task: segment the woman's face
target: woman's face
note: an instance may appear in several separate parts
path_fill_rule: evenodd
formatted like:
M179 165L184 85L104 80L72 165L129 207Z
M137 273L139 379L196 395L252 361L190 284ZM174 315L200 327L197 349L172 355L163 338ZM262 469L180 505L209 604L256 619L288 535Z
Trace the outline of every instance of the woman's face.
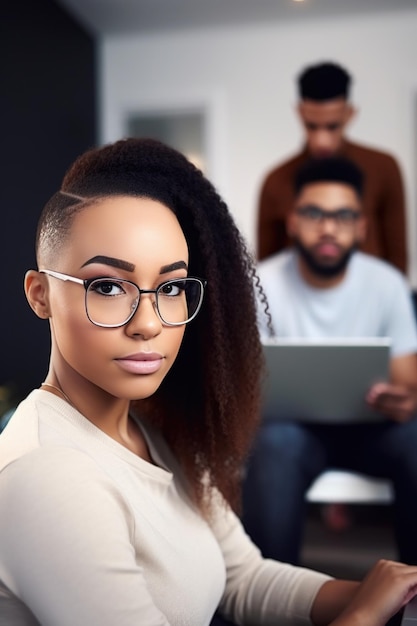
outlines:
M53 345L51 365L59 369L61 385L66 371L72 377L80 377L117 398L142 399L154 393L174 362L183 338L185 326L167 326L162 324L154 308L155 294L142 294L139 306L132 319L124 326L116 328L96 327L87 317L85 309L85 290L82 285L44 276L49 282L49 310ZM142 289L155 289L165 280L187 277L188 249L183 232L173 212L161 203L150 199L120 196L105 199L82 211L75 217L68 240L60 251L56 266L44 268L84 279L115 277L132 281Z

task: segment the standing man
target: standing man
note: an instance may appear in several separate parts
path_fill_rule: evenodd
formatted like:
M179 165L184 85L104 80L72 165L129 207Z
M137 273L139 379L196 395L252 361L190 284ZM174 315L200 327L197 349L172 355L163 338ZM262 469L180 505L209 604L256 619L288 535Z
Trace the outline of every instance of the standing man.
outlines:
M286 216L294 200L293 184L295 173L309 158L323 158L338 155L344 156L355 162L363 171L367 181L363 204L363 211L368 223L367 236L361 244L362 250L386 260L406 274L407 271L406 216L404 200L404 188L399 166L393 157L385 153L346 141L345 132L355 112L349 100L351 77L344 68L332 63L322 63L308 68L302 72L298 79L299 100L298 113L305 132L305 145L301 152L269 173L262 186L258 213L257 238L259 260L280 251L289 244L285 226Z
M390 381L373 385L368 392L366 401L387 418L379 422L341 424L311 423L269 419L262 422L247 469L243 493L243 522L248 532L265 556L294 563L299 561L306 509L305 494L315 478L328 467L342 468L391 479L395 490L395 520L400 559L407 563L417 563L417 362L417 332L410 292L405 277L392 265L357 250L366 236L366 220L361 201L365 194L362 173L352 161L340 157L312 160L304 165L295 178L295 201L287 219L288 235L294 246L261 262L257 271L268 302L272 325L277 336L318 338L337 337L387 337L391 338Z

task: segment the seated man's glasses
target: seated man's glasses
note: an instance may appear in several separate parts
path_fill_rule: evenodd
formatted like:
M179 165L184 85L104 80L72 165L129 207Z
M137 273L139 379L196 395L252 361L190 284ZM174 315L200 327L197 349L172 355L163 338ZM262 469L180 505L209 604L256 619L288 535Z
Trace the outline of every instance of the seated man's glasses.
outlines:
M131 320L139 306L141 294L154 294L155 300L155 310L162 323L169 326L179 326L187 323L196 317L202 303L206 281L198 278L190 277L165 281L156 288L151 290L141 289L133 282L117 278L105 277L85 280L51 270L41 269L39 271L60 280L73 282L84 286L85 292L85 306L87 317L94 325L109 328L121 327Z
M341 208L334 211L326 211L315 205L305 205L297 208L296 213L304 220L314 226L318 226L323 224L325 220L333 220L336 225L340 228L348 228L353 226L361 216L360 211L350 208Z

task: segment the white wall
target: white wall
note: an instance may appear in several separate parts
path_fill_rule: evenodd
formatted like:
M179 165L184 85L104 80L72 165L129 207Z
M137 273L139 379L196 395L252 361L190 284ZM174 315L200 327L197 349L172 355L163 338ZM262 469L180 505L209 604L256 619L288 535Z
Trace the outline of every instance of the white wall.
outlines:
M350 127L350 138L388 150L400 160L405 180L408 203L409 240L411 257L409 275L413 285L417 287L417 199L415 173L417 146L417 67L417 8L412 10L338 19L300 21L296 23L277 23L211 30L107 38L102 41L101 67L102 107L101 138L104 143L125 135L124 118L128 111L153 108L206 106L209 120L209 176L224 197L251 246L255 245L255 221L258 192L263 177L271 167L298 149L303 138L294 111L296 100L295 77L303 67L317 61L334 60L344 65L354 75L353 100L360 112Z

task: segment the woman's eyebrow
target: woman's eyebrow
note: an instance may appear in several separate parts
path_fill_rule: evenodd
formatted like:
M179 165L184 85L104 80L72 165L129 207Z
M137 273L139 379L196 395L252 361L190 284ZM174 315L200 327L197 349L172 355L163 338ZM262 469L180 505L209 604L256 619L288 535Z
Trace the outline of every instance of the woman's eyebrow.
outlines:
M171 264L166 265L161 267L160 270L160 274L168 273L175 270L179 269L183 269L188 270L188 267L184 260L180 260L182 261L177 261Z
M97 255L86 261L81 267L84 267L90 264L96 263L100 263L131 272L135 271L135 265L124 260L106 256L102 255Z
M124 260L106 256L102 255L97 255L86 261L82 266L83 267L95 263L99 263L107 265L121 269L131 272L135 270L136 266L135 265ZM188 266L182 259L181 261L177 261L167 265L162 266L160 269L160 274L168 273L174 271L178 269L183 269L187 270Z

